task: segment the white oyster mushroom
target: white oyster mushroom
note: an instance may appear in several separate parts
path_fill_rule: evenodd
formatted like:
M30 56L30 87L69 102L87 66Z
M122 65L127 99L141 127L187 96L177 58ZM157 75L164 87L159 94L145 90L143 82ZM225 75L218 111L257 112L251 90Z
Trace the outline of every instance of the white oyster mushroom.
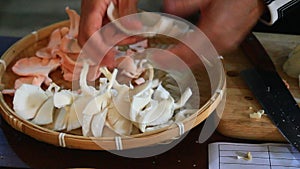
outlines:
M89 64L87 62L83 62L83 67L80 74L80 78L79 83L81 91L83 95L89 95L94 96L98 94L100 92L96 90L93 86L89 86L87 83L87 77L89 69Z
M109 92L107 92L103 94L95 97L91 99L85 107L82 112L83 116L82 127L82 131L84 136L89 136L89 134L87 134L91 132L91 124L90 124L92 120L94 115L104 111L105 107L106 109L107 107L109 103L108 103L111 97Z
M135 123L139 129L143 132L145 132L147 127L150 126L154 127L155 126L162 125L169 122L171 118L172 118L174 114L174 110L182 107L190 97L191 95L191 91L189 88L184 92L182 96L176 104L174 100L168 91L160 84L154 92L153 96L153 100L150 101L151 105L150 107L146 106L145 110L141 111L136 115L138 124Z
M175 110L180 108L184 106L188 100L192 95L192 92L190 88L187 88L181 96L179 100L174 104L174 108Z
M154 90L150 88L150 89L140 94L134 95L132 99L131 110L131 111L135 111L139 112L140 111L150 102L152 98L151 99L153 92L154 94Z
M153 113L152 117L154 116L157 118L153 121L149 121L145 123L147 123L147 125L151 125L151 126L155 125L159 125L165 123L171 119L173 115L174 111L174 99L171 97L167 98L169 99L159 101L159 103L157 107L154 111L151 112Z
M60 88L57 84L52 82L51 84L50 82L50 84L46 91L45 91L49 96L53 96L53 93L57 93L60 89Z
M80 74L80 78L79 83L82 94L76 97L78 98L73 101L73 100L73 94L66 91L61 93L62 94L58 94L62 99L67 98L64 104L74 101L71 105L68 114L68 116L67 131L72 131L70 130L76 129L82 126L84 122L83 111L86 107L87 104L91 101L93 97L99 93L94 87L90 86L88 86L87 81L87 75L89 70L89 66L87 62L83 62L83 67ZM69 93L70 94L72 95L70 97Z
M100 78L99 81L100 82L99 85L99 92L100 94L104 93L107 89L108 85L108 79L106 78Z
M68 112L68 120L67 131L70 131L77 128L81 127L83 123L83 111L88 103L91 101L92 97L90 96L80 96L72 103Z
M100 112L94 115L92 120L91 123L91 131L93 136L96 137L101 137L102 135L102 134L105 124L107 113L108 108L107 110L107 108L102 111L104 112Z
M147 71L148 75L148 79L144 84L137 86L129 91L130 97L131 98L130 111L129 115L130 119L131 120L135 122L139 122L138 118L139 114L151 100L153 92L154 92L152 88L153 84L154 71L152 66L148 64L147 67L148 67Z
M120 85L115 87L116 92L113 96L112 98L112 102L115 106L115 107L125 118L129 118L130 117L129 113L130 111L130 107L131 101L129 93L130 88L128 86L124 85Z
M49 97L42 105L39 109L37 113L33 119L32 122L38 125L44 125L49 124L53 122L53 116L54 110L53 97Z
M151 100L147 106L146 106L144 110L137 113L134 120L137 123L133 123L143 132L145 132L145 130L149 122L155 121L157 118L156 110L159 104L158 101L154 100Z
M54 119L52 125L53 125L52 129L55 131L59 131L63 130L67 128L68 117L68 113L70 108L69 106L66 106L60 109L57 109L54 114Z
M38 86L23 84L21 87L16 90L15 95L13 101L13 109L15 110L16 114L23 118L24 119L29 120L27 119L32 119L36 114L38 110L41 106L47 99L49 96Z
M122 116L119 112L115 107L116 106L112 106L108 109L107 120L106 125L116 133L120 135L130 135L132 131L132 126L133 128L132 122L128 119Z
M130 91L130 87L124 84L122 85L117 82L119 81L113 81L115 82L111 83L114 90L112 90L113 95L112 96L112 102L121 115L128 119L130 115L129 116L130 109L130 105L131 103L129 91ZM104 76L110 79L112 79L112 75L107 68L100 68L101 72L105 75Z
M158 100L159 101L167 99L170 97L170 93L160 84L159 84L153 95L154 100Z
M150 111L143 112L139 115L142 115L140 119L138 120L139 122L137 127L143 132L145 132L146 127L149 126L154 126L163 124L167 122L172 118L174 112L173 103L174 105L174 100L170 97L169 99L160 101L158 103L155 107L156 108L147 109Z
M115 81L117 74L117 69L114 70L112 74L105 68L103 68L103 70L107 70L109 72L106 77L109 79L109 82L107 86L107 90L102 94L96 96L87 104L82 112L83 116L82 127L82 132L84 136L90 136L92 135L91 126L91 122L93 118L94 115L99 113L103 113L104 110L108 107L110 102L111 102L111 89Z
M62 108L68 105L72 104L73 100L75 96L76 95L69 90L62 90L53 94L54 106L57 108Z
M157 88L158 87L160 83L159 79L154 79L152 80L152 84L151 88Z
M77 114L77 117L80 123L82 124L83 118L83 113L82 113L86 106L92 99L94 97L90 96L81 96L79 97L75 100L74 107Z
M143 113L149 111L149 107L152 107L154 105L149 105L149 104L152 100L153 89L150 88L150 89L138 94L133 96L130 108L130 120L132 120L134 122L141 122L141 120L139 118ZM150 106L147 106L148 105Z
M93 136L93 134L91 130L91 123L93 116L94 115L84 115L83 117L82 128L82 132L83 136L89 137Z
M174 99L172 98L170 94L169 93L168 99L163 100L159 100L162 99L168 95L166 90L161 86L161 90L157 91L154 94L160 93L160 94L161 95L156 95L159 102L159 104L156 110L154 111L159 112L160 112L158 115L156 120L152 122L151 122L147 125L157 125L165 123L171 119L174 113L174 110L178 109L184 106L192 94L192 93L189 87L184 93L183 93L178 102L174 103ZM165 92L159 93L162 91L166 91Z

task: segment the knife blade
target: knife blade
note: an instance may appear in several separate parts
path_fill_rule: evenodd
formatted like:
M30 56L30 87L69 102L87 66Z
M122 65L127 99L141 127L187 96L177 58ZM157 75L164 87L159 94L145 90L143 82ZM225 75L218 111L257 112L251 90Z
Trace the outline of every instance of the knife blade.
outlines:
M271 120L288 142L292 145L300 152L300 110L298 105L294 99L292 95L277 72L275 67L273 63L268 54L262 45L252 32L243 42L241 45L241 47L245 54L250 60L253 63L254 67L241 72L242 77L248 86Z

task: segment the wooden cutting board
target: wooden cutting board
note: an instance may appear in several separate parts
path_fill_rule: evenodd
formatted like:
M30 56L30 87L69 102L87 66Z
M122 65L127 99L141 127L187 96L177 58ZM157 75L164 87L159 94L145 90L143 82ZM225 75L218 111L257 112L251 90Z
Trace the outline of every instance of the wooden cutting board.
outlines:
M239 75L239 72L252 66L250 62L241 49L239 49L229 54L224 56L224 68L226 73L227 85L227 97L225 109L217 130L222 134L229 137L254 140L277 141L283 141L285 140L281 135L277 129L268 118L267 116L264 116L260 119L252 119L248 116L255 111L262 109L258 102ZM298 79L294 79L289 77L283 72L282 67L283 64L287 58L288 54L295 48L295 46L300 44L300 35L294 35L272 34L266 33L255 33L255 34L267 51L277 68L277 70L282 78L286 80L290 86L290 90L293 95L300 98L300 91Z

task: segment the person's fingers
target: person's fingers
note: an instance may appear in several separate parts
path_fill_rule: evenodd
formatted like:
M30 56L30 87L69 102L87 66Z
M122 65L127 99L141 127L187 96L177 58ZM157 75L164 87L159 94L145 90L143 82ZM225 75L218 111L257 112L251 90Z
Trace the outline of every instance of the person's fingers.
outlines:
M119 21L122 25L124 27L129 30L133 30L131 31L137 30L141 30L142 28L142 23L141 23L136 15L130 15L133 14L138 13L138 8L137 6L138 0L118 0L117 7L118 12L119 16Z
M199 58L189 47L182 43L180 43L167 50L160 50L156 49L151 51L151 55L147 58L150 59L157 67L165 69L182 70L188 67L192 67L196 65L200 65L201 63L200 59Z
M119 0L118 3L118 9L119 15L120 17L136 13L138 12L137 4L138 0Z
M108 45L114 46L115 45L127 45L136 43L139 41L143 40L145 38L138 36L130 36L123 33L119 30L111 23L103 27L101 31L101 34L105 43Z
M164 11L171 14L183 17L190 15L196 12L201 8L204 8L209 2L209 0L164 0L163 5L164 3Z
M106 10L111 0L82 0L81 9L81 17L79 26L79 30L78 41L81 46L83 46L92 34L97 31L101 27L103 23L103 19L106 14Z
M201 12L201 17L198 26L206 35L220 54L224 54L237 48L241 42L250 31L264 11L264 3L260 0L249 0L239 1L231 0L227 1L219 0L215 0L208 8L204 8Z

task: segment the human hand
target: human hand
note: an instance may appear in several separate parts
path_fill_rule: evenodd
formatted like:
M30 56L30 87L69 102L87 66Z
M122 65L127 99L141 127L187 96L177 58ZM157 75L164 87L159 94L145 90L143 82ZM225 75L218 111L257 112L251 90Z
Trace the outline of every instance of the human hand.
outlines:
M82 0L81 9L81 16L79 29L78 42L83 47L88 41L88 45L84 47L85 56L89 58L93 63L97 64L101 62L101 65L105 65L109 67L114 67L114 48L112 48L116 43L121 44L128 44L135 43L141 39L137 37L129 37L123 33L111 24L103 29L104 30L99 31L103 26L109 22L106 13L108 6L112 1L117 7L120 17L137 12L137 0ZM93 34L98 31L102 33L99 34Z
M237 47L250 31L264 11L265 6L262 0L198 0L164 0L165 11L172 14L181 16L185 16L190 14L199 10L201 11L201 15L198 24L198 26L206 35L220 54L223 54Z

